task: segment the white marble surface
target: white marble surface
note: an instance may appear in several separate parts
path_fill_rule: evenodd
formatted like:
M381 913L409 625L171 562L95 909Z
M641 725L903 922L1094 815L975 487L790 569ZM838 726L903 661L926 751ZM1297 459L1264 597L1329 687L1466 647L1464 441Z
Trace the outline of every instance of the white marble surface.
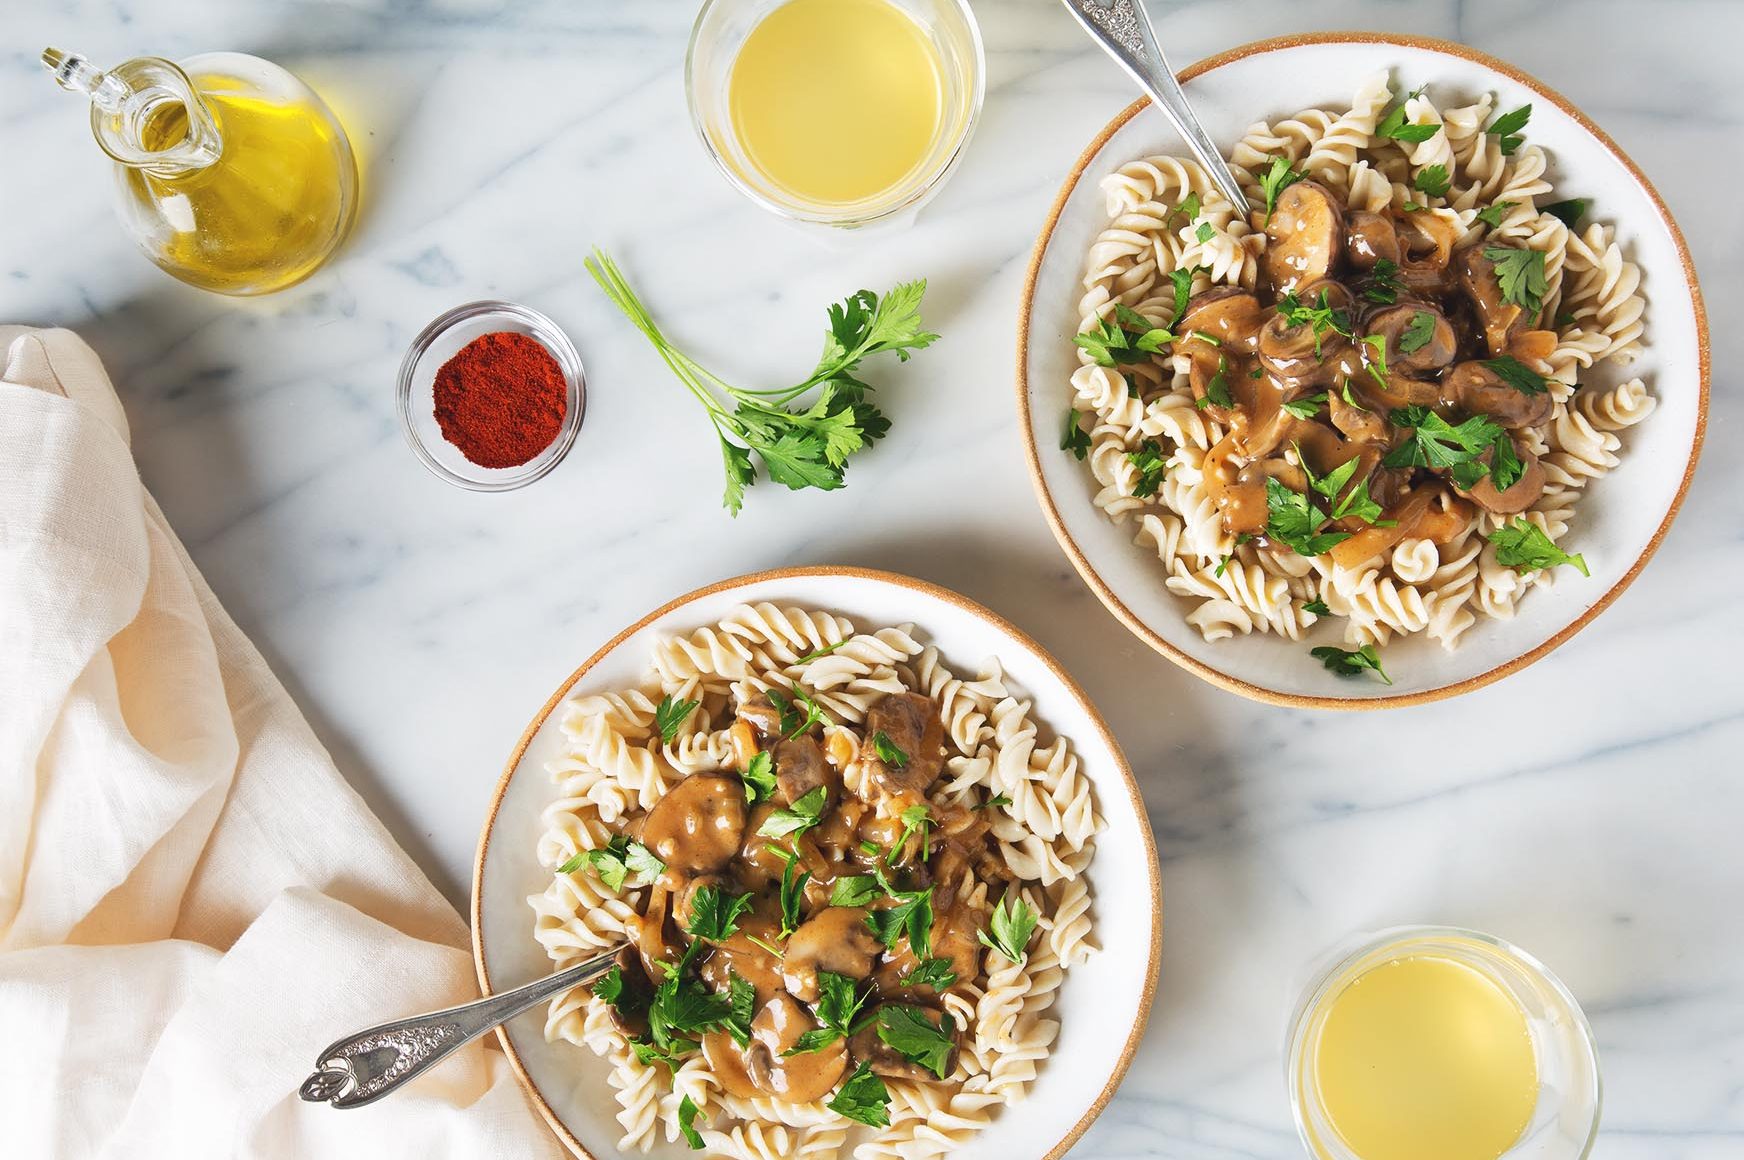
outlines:
M1645 167L1690 235L1716 326L1714 404L1706 456L1680 520L1644 577L1600 622L1528 672L1449 704L1341 718L1269 709L1204 686L1135 643L1083 588L1039 518L1016 440L1011 384L1015 298L1036 227L1071 158L1130 93L1051 0L980 0L991 71L987 107L967 164L911 233L823 249L739 200L710 168L686 122L680 71L690 2L6 0L0 77L0 320L73 326L99 349L122 389L143 474L220 596L272 661L354 782L451 897L464 899L480 814L510 744L552 687L608 634L671 595L731 573L805 562L848 562L902 570L958 589L1024 624L1077 674L1105 711L1142 777L1165 867L1164 975L1145 1046L1119 1096L1077 1151L1082 1155L1217 1158L1297 1156L1278 1058L1291 981L1315 952L1353 930L1404 922L1450 922L1492 930L1531 948L1562 974L1592 1014L1603 1054L1608 1106L1598 1155L1656 1160L1744 1155L1743 688L1732 659L1743 649L1744 501L1724 470L1744 452L1738 413L1744 239L1732 180L1744 110L1737 60L1744 5L1718 0L1617 3L1217 0L1151 6L1178 62L1266 34L1360 26L1453 37L1511 59L1583 105ZM76 99L56 91L33 57L48 42L106 59L237 47L284 61L329 95L351 126L368 170L365 212L343 259L304 286L262 302L230 302L175 285L134 254L110 218L107 176ZM758 488L736 524L716 507L719 467L703 417L580 272L588 244L609 245L672 331L731 376L779 380L811 364L826 300L921 273L933 280L926 313L946 337L899 375L877 372L896 431L833 496ZM485 295L519 298L567 327L592 371L588 421L566 463L525 493L471 496L429 477L400 440L391 379L408 338L440 309Z

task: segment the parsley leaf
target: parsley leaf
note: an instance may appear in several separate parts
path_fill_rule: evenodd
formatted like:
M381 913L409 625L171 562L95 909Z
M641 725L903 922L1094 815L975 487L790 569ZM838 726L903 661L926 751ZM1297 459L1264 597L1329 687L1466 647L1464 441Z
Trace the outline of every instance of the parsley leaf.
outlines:
M1228 364L1227 356L1219 355L1218 370L1206 385L1206 394L1198 400L1196 406L1202 409L1210 405L1216 405L1227 408L1235 406L1235 402L1230 392L1227 378Z
M1303 325L1311 325L1317 359L1321 359L1323 335L1329 330L1348 338L1354 336L1348 311L1330 307L1328 290L1322 288L1315 306L1310 307L1302 303L1294 291L1287 292L1279 301L1277 309L1287 325L1292 328Z
M1413 183L1414 189L1434 197L1444 197L1451 189L1451 180L1445 165L1433 164L1425 167L1416 174Z
M878 759L886 765L894 769L905 768L909 762L909 756L893 743L885 732L881 730L874 733L872 737L873 747Z
M579 851L556 868L555 873L560 874L570 874L580 869L587 861L588 851Z
M1323 391L1313 395L1305 396L1282 403L1282 408L1296 418L1307 420L1312 419L1319 413L1320 408L1328 402L1328 393Z
M899 816L904 826L886 858L886 864L898 852L904 849L911 835L918 834L921 840L921 855L923 862L930 857L930 833L933 823L929 808L922 803L904 809Z
M1383 510L1369 495L1367 478L1361 481L1340 499L1340 493L1344 492L1358 465L1358 458L1352 458L1322 477L1316 477L1308 467L1298 447L1297 455L1311 488L1332 502L1329 518L1333 520L1354 517L1375 526L1395 526L1394 522L1379 520Z
M1067 407L1066 418L1059 449L1072 453L1078 461L1084 461L1091 447L1091 440L1088 432L1084 431L1080 422L1079 413L1075 408Z
M813 372L798 385L770 390L746 390L727 384L668 341L609 255L596 248L584 265L604 293L654 346L665 362L706 411L719 439L726 477L723 503L734 516L741 510L746 489L756 481L755 453L771 480L793 489L833 490L843 486L848 459L886 434L890 421L865 398L871 389L853 375L860 362L871 355L892 351L903 361L939 337L923 329L919 312L925 280L901 284L881 296L864 289L828 309L829 325L823 354ZM814 390L818 393L810 406L789 406Z
M1304 175L1292 169L1288 158L1281 156L1271 156L1268 170L1258 178L1265 197L1266 209L1265 219L1268 224L1275 209L1279 196L1289 186L1303 179Z
M949 1059L955 1045L953 1016L942 1013L940 1021L936 1026L920 1008L894 1004L886 1004L879 1009L878 1037L908 1060L928 1069L942 1081L946 1076Z
M784 1057L816 1052L854 1033L853 1021L870 993L859 995L854 979L824 970L818 970L819 999L815 1009L815 1017L820 1025L801 1034L792 1047L782 1053Z
M1530 103L1508 113L1498 115L1486 129L1486 133L1499 138L1500 150L1503 155L1510 156L1514 154L1523 142L1520 132L1530 120L1532 107Z
M690 715L698 706L699 701L686 699L675 701L671 695L666 695L660 702L655 711L655 726L665 744L671 744Z
M1393 683L1384 671L1375 648L1371 645L1365 645L1356 650L1346 650L1332 646L1322 646L1311 649L1311 655L1320 660L1327 669L1341 676L1355 676L1366 670L1374 671L1387 685Z
M678 1117L679 1127L688 1147L694 1150L702 1150L705 1146L704 1141L694 1125L700 1109L691 1096L685 1095L680 1103Z
M1503 431L1498 433L1493 445L1493 452L1489 473L1493 485L1498 492L1507 490L1522 478L1525 470L1511 437Z
M1330 609L1321 599L1304 602L1301 606L1301 610L1317 617L1325 617L1331 615Z
M1146 439L1137 450L1126 453L1126 459L1140 472L1132 493L1135 498L1149 498L1155 495L1166 473L1167 459L1165 451L1156 439Z
M1195 267L1179 267L1170 271L1168 275L1171 281L1174 299L1174 311L1168 329L1172 331L1180 324L1191 298L1193 278L1200 273L1209 273L1211 268L1204 266Z
M1418 124L1406 121L1405 101L1395 104L1376 126L1377 135L1413 144L1427 141L1441 131L1442 127L1439 123Z
M932 988L936 991L942 991L953 985L957 979L950 960L942 958L927 958L900 979L902 985L911 987L924 985Z
M1038 921L1037 913L1022 899L1009 895L997 905L990 918L988 930L978 932L979 941L1002 955L1013 964L1022 963L1026 957L1026 947Z
M780 938L787 938L797 929L803 920L802 907L805 887L812 877L810 873L797 871L800 860L796 853L788 858L781 879L778 897L781 913Z
M753 896L750 892L730 897L718 886L709 884L698 887L693 894L686 932L694 938L713 943L725 942L738 932L737 919L751 909Z
M1501 225L1508 211L1514 208L1517 203L1509 201L1496 202L1482 210L1475 216L1477 220L1493 228Z
M825 807L827 793L825 786L818 785L788 806L778 808L767 817L758 831L759 836L778 838L803 833L819 824Z
M1569 555L1556 546L1543 530L1522 517L1490 533L1486 539L1497 548L1496 557L1498 562L1519 572L1530 572L1566 564L1574 566L1584 577L1592 575L1582 555Z
M756 1002L755 989L751 983L735 971L729 970L728 1002L730 1011L725 1028L742 1049L749 1043Z
M838 907L862 907L878 897L882 889L876 878L870 875L851 875L837 878L833 884L830 905Z
M1201 245L1210 242L1216 233L1215 228L1208 222L1202 222L1199 226L1195 235L1196 239Z
M848 643L848 639L844 639L814 651L798 658L795 665L803 665L834 653Z
M1368 284L1364 290L1364 297L1373 302L1380 304L1392 304L1396 302L1399 289L1398 279L1399 267L1396 262L1386 258L1378 258L1370 271Z
M882 1081L871 1070L867 1063L861 1062L826 1104L829 1109L851 1120L874 1127L886 1127L890 1123L888 1111L889 1093Z
M669 968L670 975L657 989L649 1010L649 1026L655 1045L668 1053L688 1051L695 1047L690 1038L721 1029L733 1015L729 998L715 993L684 975L685 962Z
M1427 311L1416 311L1400 337L1398 346L1401 353L1413 353L1428 344L1433 338L1436 326L1436 317Z
M1202 204L1200 195L1196 192L1190 192L1176 208L1169 215L1171 219L1177 214L1184 214L1190 222L1195 219L1201 214Z
M1482 365L1494 372L1504 383L1524 394L1543 394L1547 388L1548 379L1508 354L1495 358L1482 361Z
M1366 360L1368 372L1384 390L1387 386L1388 369L1386 359L1387 340L1383 335L1373 334L1363 338L1362 343L1372 352Z
M1545 268L1545 256L1542 251L1504 246L1486 246L1482 255L1494 264L1504 303L1518 305L1531 314L1535 314L1541 309L1544 296L1548 289Z
M1560 201L1544 206L1541 212L1549 214L1557 218L1572 229L1589 210L1591 205L1591 199L1583 198L1574 198Z
M1381 460L1386 467L1425 466L1444 470L1474 460L1492 445L1500 427L1484 415L1473 416L1457 426L1451 425L1437 413L1420 404L1392 410L1389 417L1394 426L1410 430L1413 435Z
M999 793L976 805L972 808L978 811L1003 806L1009 806L1013 804L1013 799L1005 793Z
M1302 556L1317 556L1349 538L1350 533L1339 531L1319 533L1318 529L1328 520L1327 514L1314 504L1306 494L1296 492L1274 477L1267 477L1268 522L1265 532L1268 539L1284 544Z
M664 873L666 866L647 847L620 834L613 837L605 847L585 852L584 858L604 884L613 890L622 890L629 877L634 876L650 881Z
M1097 365L1113 368L1147 362L1177 337L1169 329L1154 326L1143 315L1123 304L1116 304L1114 319L1098 318L1092 329L1074 336L1074 343L1089 354Z
M741 775L747 803L754 804L767 800L774 794L777 786L772 757L768 751L759 751L753 757Z
M932 896L933 888L929 887L923 890L911 892L887 891L896 900L896 904L886 909L868 911L866 924L887 949L894 949L902 937L907 937L911 948L917 956L923 959L930 956L930 939L933 920Z

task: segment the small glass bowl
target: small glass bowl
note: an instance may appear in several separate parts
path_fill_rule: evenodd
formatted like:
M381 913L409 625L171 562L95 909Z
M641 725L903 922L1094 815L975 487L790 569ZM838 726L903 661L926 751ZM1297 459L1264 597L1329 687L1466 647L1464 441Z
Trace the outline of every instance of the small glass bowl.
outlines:
M736 58L756 24L787 0L705 0L693 27L685 62L686 90L692 122L712 160L735 188L761 207L788 220L851 229L908 218L936 193L961 161L981 111L985 90L985 55L979 28L967 0L890 0L924 30L937 50L942 67L944 116L926 159L905 180L873 197L846 204L807 202L769 181L752 165L733 127L728 104L728 86Z
M522 487L544 476L566 455L582 423L586 402L585 374L578 352L564 333L545 315L520 305L503 301L478 301L454 308L433 320L413 341L401 365L396 385L397 409L403 431L416 456L433 474L456 486L477 491L505 491ZM552 443L524 464L510 468L486 468L473 463L444 438L434 414L433 386L438 370L471 341L485 334L506 331L531 336L547 349L562 368L567 386L567 405L562 425Z
M1364 1160L1338 1137L1320 1097L1315 1067L1319 1041L1334 998L1359 976L1386 963L1417 955L1446 958L1480 972L1513 999L1527 1018L1539 1080L1538 1099L1525 1130L1499 1160L1579 1160L1589 1155L1598 1133L1603 1096L1592 1030L1573 995L1544 965L1520 949L1494 936L1453 927L1409 926L1358 936L1329 953L1305 990L1290 1024L1286 1049L1286 1067L1294 1118L1309 1156L1319 1160Z

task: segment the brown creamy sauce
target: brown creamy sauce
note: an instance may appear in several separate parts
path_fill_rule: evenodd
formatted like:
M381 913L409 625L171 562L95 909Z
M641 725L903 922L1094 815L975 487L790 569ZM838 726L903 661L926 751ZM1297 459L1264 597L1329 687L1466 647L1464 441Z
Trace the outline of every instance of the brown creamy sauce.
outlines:
M902 891L933 889L930 957L948 960L962 992L985 983L979 933L987 924L986 894L998 895L1012 879L992 841L986 812L931 804L926 796L944 768L944 731L935 702L917 693L888 694L869 708L861 750L828 754L814 731L784 736L778 714L763 695L737 707L735 769L694 774L681 781L628 830L666 864L666 873L644 893L630 927L633 950L619 956L626 986L645 996L665 973L655 964L677 962L686 950L691 900L706 885L730 898L750 893L752 904L729 939L707 946L695 959L700 980L724 995L736 973L756 992L751 1042L743 1048L724 1030L702 1036L701 1049L726 1090L743 1097L808 1102L823 1098L860 1062L881 1076L937 1082L936 1074L911 1062L880 1039L874 1014L885 1001L917 1008L937 1027L944 1019L940 992L906 978L922 961L905 937L888 950L868 925L868 910L896 905L882 893L865 907L830 906L833 887L840 878L868 875L876 861L893 887ZM866 999L855 1021L859 1033L814 1052L784 1055L817 1021L820 971L852 978ZM779 839L757 833L778 808L787 807L822 786L825 807L817 826ZM804 885L798 927L783 939L780 887L790 850L811 879ZM749 807L740 774L758 752L770 753L777 787L770 800ZM926 804L933 822L926 842L903 837L902 809ZM850 761L864 766L870 801L845 790L841 767ZM908 760L884 763L872 739L879 733ZM628 1034L646 1035L645 1021L618 1016Z
M1206 487L1229 534L1250 537L1260 550L1290 554L1292 548L1266 539L1268 478L1301 493L1309 487L1302 463L1318 478L1353 460L1358 464L1347 488L1364 481L1394 527L1375 527L1351 515L1329 526L1351 535L1329 553L1338 564L1353 568L1413 536L1445 544L1468 526L1475 507L1509 515L1528 508L1544 490L1544 471L1515 433L1548 423L1552 402L1549 392L1526 394L1507 384L1483 361L1507 354L1532 367L1553 351L1556 337L1519 306L1504 303L1493 262L1482 253L1499 242L1457 249L1454 224L1426 213L1347 211L1329 189L1306 179L1285 188L1269 223L1258 291L1218 287L1190 299L1179 325L1175 350L1191 357L1191 388L1207 414L1227 427L1227 436L1210 449L1205 462ZM1457 487L1444 469L1385 467L1380 460L1412 434L1391 424L1390 412L1412 404L1430 407L1453 425L1480 413L1506 430L1525 471L1519 481L1500 493L1487 477L1468 491ZM1326 306L1343 313L1350 335L1287 321L1278 304L1290 292L1306 307ZM1394 302L1372 301L1376 264L1393 262ZM1420 312L1433 319L1428 340L1407 353L1400 342ZM1292 415L1283 404L1325 391L1328 399L1311 420ZM1207 402L1219 378L1233 405ZM1385 339L1384 363L1365 336Z

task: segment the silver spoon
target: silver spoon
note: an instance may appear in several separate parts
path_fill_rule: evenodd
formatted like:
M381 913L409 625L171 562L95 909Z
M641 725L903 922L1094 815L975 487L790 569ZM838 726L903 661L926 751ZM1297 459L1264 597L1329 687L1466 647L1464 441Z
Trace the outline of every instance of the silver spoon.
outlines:
M299 1094L304 1101L329 1103L336 1108L361 1107L385 1096L490 1029L573 987L588 985L606 974L623 948L622 943L593 958L517 988L456 1007L373 1026L336 1041L320 1053L315 1071L302 1083Z
M1193 154L1244 218L1250 215L1250 206L1225 161L1200 124L1157 43L1153 27L1139 0L1062 0L1066 7L1083 27L1151 97L1156 105L1183 137Z

